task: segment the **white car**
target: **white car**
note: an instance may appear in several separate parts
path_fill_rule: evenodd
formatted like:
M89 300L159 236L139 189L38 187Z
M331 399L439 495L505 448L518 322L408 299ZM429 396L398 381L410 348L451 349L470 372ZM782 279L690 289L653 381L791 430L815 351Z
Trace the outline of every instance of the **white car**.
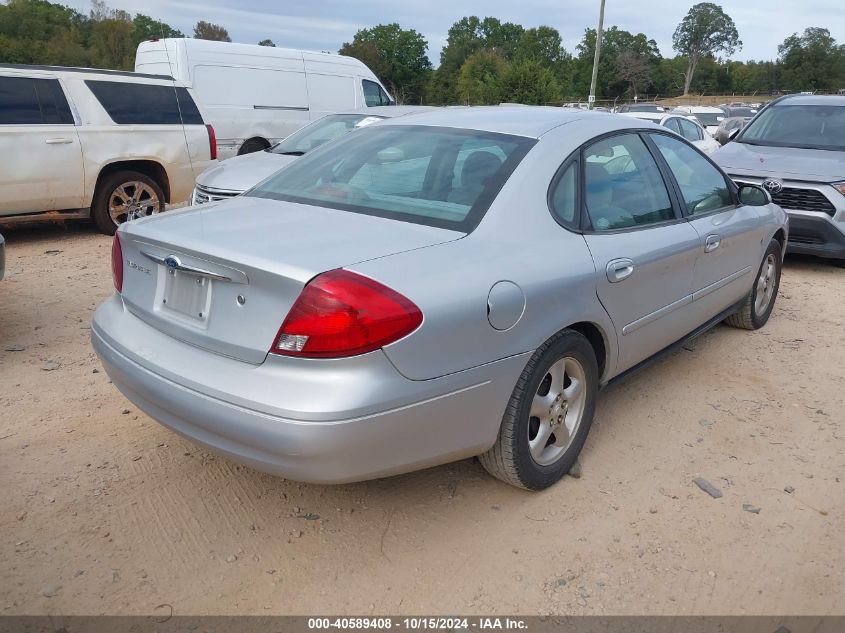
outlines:
M43 218L92 218L101 232L111 235L122 222L163 211L166 204L188 200L196 177L206 169L217 156L213 127L206 125L189 88L166 77L118 71L0 64L0 224Z
M217 133L218 150L221 160L266 149L305 125L328 114L366 107L393 105L393 100L370 69L358 59L340 55L274 47L183 38L165 38L143 42L138 46L135 63L135 71L170 75L192 86L203 109Z
M387 118L392 118L436 109L432 106L387 106L361 109L350 112L328 115L306 126L267 150L234 157L215 164L199 176L191 200L193 205L217 201L239 195L307 153L350 132Z
M716 131L720 123L726 116L724 111L720 107L706 106L682 106L672 109L670 114L680 114L686 116L694 116L711 136L715 136Z
M706 154L711 154L720 148L720 144L702 127L694 117L681 114L668 114L656 112L649 112L634 111L621 114L643 120L647 120L667 128L685 138Z

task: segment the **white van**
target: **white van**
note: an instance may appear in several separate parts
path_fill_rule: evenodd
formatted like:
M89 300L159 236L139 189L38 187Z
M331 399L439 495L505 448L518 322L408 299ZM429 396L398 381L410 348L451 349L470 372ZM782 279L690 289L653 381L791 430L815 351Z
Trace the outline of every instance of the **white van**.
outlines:
M370 69L357 59L339 55L281 48L183 38L165 38L143 42L138 46L135 64L136 72L169 75L192 86L207 118L216 131L218 154L220 159L265 149L310 122L328 114L371 106L393 105L393 101Z

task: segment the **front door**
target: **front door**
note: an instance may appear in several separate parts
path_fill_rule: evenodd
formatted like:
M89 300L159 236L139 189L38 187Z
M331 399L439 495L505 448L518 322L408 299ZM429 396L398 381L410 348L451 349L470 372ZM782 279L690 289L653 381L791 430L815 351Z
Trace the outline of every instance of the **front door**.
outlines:
M585 204L589 226L584 236L595 263L597 272L597 293L617 329L619 346L618 372L628 369L681 338L695 327L689 320L689 307L692 301L693 272L700 242L698 234L690 224L681 218L673 204L657 163L638 133L625 133L598 141L585 149L583 155Z
M700 245L693 280L694 315L703 323L737 302L750 290L760 251L760 227L757 208L737 204L723 174L703 156L683 142L664 134L652 134L651 138L668 164L678 184L690 223L699 236Z

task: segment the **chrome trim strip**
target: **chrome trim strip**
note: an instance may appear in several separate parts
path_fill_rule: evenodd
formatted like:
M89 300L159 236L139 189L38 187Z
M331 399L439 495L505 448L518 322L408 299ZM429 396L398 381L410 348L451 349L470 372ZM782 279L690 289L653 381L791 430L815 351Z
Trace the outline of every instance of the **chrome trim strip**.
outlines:
M693 301L698 300L709 294L742 277L751 272L751 267L747 267L742 269L693 293Z
M297 111L302 111L307 112L310 108L307 106L283 106L261 105L253 105L253 108L257 110L274 110Z
M180 264L174 267L165 263L166 258L141 250L140 253L153 261L170 269L173 269L212 279L231 282L232 278L199 268L183 264Z
M659 309L623 327L622 330L622 335L628 335L670 313L677 309L690 304L693 300L693 295L688 295Z

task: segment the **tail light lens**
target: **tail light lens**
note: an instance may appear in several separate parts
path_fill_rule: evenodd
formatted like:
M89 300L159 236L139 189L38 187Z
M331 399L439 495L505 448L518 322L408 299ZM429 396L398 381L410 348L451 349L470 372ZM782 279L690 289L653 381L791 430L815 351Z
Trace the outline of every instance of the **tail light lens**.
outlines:
M206 124L207 133L208 133L210 153L210 159L213 160L217 159L217 151L216 134L212 125Z
M376 350L413 332L422 322L422 313L413 302L384 285L355 273L343 270L336 270L319 275L306 285L282 325L270 352L281 355L317 358L333 358L353 356Z
M123 260L121 244L118 234L116 233L113 238L111 253L111 259L113 278L115 288L118 293L122 293L123 279Z

